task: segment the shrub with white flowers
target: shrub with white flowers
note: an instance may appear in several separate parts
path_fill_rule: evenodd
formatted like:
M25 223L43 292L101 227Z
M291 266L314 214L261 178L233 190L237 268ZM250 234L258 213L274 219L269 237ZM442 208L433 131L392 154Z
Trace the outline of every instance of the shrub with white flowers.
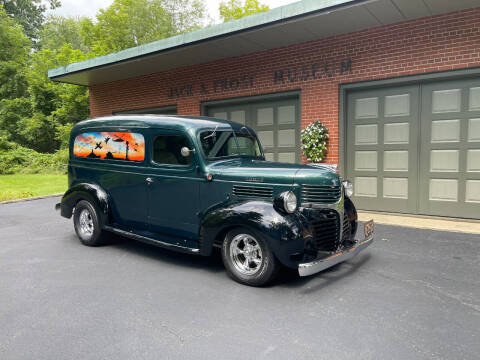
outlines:
M302 149L308 161L315 163L322 162L326 156L327 152L327 140L329 139L328 130L323 123L318 120L308 125L301 133Z

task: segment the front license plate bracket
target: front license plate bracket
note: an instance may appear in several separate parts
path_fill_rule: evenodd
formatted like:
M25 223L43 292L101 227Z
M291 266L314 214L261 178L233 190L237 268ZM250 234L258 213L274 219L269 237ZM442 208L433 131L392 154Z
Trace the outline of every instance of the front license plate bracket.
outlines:
M374 232L374 223L373 219L364 223L364 233L365 239L368 239L372 237Z

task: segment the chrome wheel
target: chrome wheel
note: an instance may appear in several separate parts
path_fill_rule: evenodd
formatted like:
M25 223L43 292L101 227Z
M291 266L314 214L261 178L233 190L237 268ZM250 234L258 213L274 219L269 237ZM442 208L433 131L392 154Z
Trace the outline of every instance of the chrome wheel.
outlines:
M260 270L263 259L262 251L260 246L256 239L250 235L246 234L238 234L232 239L230 247L230 257L236 270L242 274L247 275L252 275L256 273Z
M79 218L79 231L83 237L89 237L93 235L94 229L94 223L92 217L92 215L88 209L82 209Z

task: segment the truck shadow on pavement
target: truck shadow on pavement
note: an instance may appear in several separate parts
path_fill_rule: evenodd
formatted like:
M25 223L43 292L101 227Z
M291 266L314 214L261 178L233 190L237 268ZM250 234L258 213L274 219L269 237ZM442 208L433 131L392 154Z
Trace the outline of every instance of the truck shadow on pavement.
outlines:
M225 270L220 256L214 253L211 257L206 257L182 253L133 240L119 235L112 235L106 246L112 246L135 255L146 257L152 260L164 262L170 265L200 269L215 273L222 272Z
M330 268L313 275L305 277L300 277L296 271L292 269L282 269L281 273L273 285L289 288L304 288L302 292L306 294L316 292L321 290L336 282L348 277L352 277L359 270L363 267L371 260L371 253L359 254L353 259L336 265Z
M170 265L195 269L204 270L209 272L222 274L225 272L219 249L214 249L213 253L210 257L205 257L181 253L143 243L124 237L117 235L113 235L107 246L112 246L135 255L146 257L152 260L166 263ZM362 268L370 261L371 257L370 253L361 254L347 262L338 264L317 274L306 277L300 277L297 271L295 270L282 267L278 277L270 286L274 286L289 288L304 288L303 293L311 293L319 291L328 286L350 276L354 275L357 270Z

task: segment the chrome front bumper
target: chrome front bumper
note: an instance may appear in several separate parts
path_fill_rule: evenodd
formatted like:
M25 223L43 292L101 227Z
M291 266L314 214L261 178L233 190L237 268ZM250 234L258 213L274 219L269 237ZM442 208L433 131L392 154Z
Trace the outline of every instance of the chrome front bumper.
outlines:
M366 239L358 242L353 246L340 252L331 255L324 258L313 261L312 262L299 264L298 269L300 276L308 276L316 273L326 269L344 261L348 260L352 258L367 247L373 242L373 236Z

